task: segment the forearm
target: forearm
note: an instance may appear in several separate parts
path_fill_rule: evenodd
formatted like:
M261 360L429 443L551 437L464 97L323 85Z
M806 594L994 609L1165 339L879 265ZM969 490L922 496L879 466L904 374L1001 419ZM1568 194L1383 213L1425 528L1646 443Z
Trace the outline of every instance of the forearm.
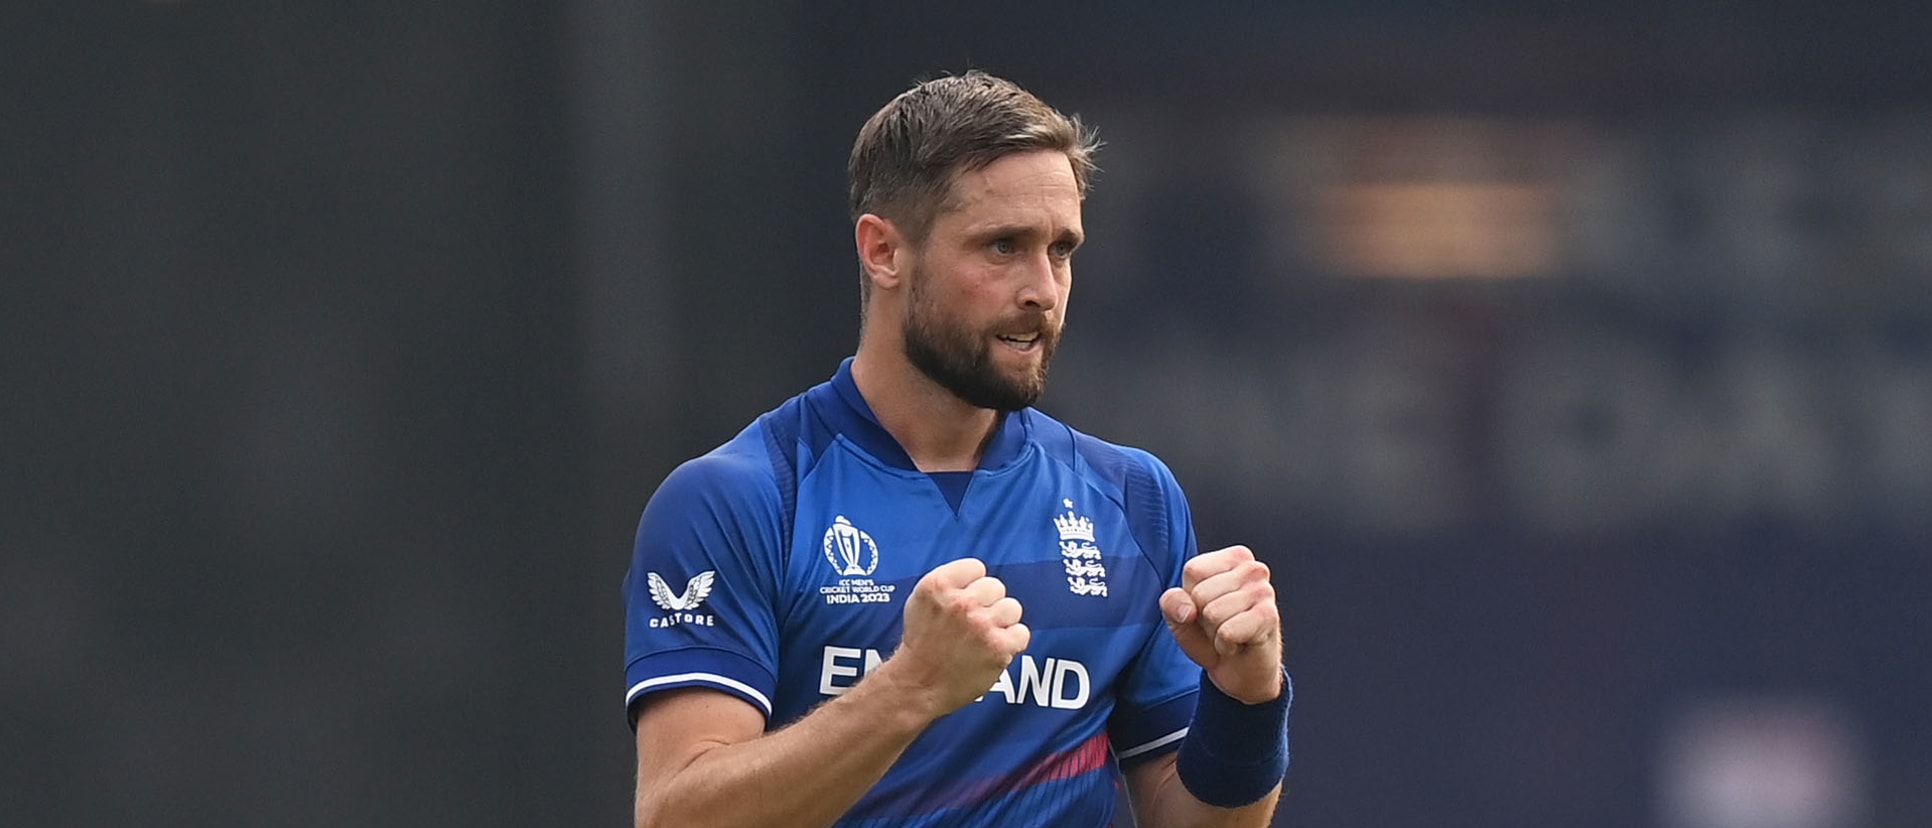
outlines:
M1288 757L1286 721L1293 694L1283 671L1275 698L1250 704L1229 697L1204 677L1190 729L1178 751L1133 768L1128 778L1138 812L1145 814L1145 824L1159 828L1258 828L1269 823L1280 794Z
M870 789L932 720L914 690L897 681L894 672L882 667L843 695L824 704L792 725L750 740L703 749L680 767L641 768L635 818L638 828L668 826L830 826Z
M1278 785L1261 799L1251 804L1235 808L1220 808L1203 803L1189 792L1181 782L1171 753L1167 758L1152 760L1146 768L1136 770L1141 782L1140 795L1136 796L1137 818L1141 825L1151 828L1265 828L1270 822L1282 788Z

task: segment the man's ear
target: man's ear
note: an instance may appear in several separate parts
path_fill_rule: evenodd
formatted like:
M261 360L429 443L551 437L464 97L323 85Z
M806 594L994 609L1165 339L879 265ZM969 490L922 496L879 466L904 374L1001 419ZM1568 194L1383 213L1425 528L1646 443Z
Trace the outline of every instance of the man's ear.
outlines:
M860 215L855 224L855 242L861 267L874 289L892 290L899 286L905 277L904 267L907 260L903 254L909 251L907 241L897 226L889 220L872 213Z

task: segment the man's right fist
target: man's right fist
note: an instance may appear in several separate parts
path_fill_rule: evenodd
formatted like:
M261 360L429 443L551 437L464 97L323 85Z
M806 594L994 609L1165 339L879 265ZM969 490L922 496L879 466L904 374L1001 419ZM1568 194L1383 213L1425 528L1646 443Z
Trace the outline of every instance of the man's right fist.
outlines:
M929 572L916 584L904 608L904 631L900 647L890 659L906 669L908 678L929 691L935 717L952 712L988 692L1016 655L1028 646L1031 631L1021 622L1022 608L1017 599L1007 596L1003 582L988 575L984 563L972 557L948 562Z

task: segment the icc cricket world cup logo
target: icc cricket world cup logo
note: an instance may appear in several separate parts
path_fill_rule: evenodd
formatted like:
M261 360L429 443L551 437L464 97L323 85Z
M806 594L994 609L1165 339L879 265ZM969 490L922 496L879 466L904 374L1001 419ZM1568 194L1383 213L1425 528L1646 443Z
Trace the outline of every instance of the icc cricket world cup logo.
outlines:
M822 543L823 551L828 561L841 576L864 577L871 575L876 569L878 562L878 549L870 535L854 526L842 515L836 517L834 525L825 532Z

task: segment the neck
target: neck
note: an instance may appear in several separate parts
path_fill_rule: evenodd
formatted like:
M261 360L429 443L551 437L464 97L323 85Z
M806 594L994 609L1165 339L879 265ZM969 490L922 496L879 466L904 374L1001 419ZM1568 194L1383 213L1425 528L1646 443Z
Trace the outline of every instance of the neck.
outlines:
M933 381L909 362L897 342L881 342L884 337L868 336L862 339L852 367L853 381L883 428L898 442L919 470L927 472L970 471L975 469L1000 419L996 411L969 405Z

